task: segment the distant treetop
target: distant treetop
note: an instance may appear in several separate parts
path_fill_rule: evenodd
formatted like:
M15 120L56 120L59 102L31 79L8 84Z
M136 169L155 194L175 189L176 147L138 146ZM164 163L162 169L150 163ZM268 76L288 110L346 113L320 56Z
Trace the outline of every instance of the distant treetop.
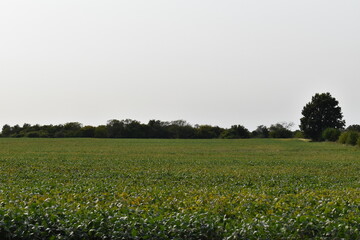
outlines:
M322 134L324 130L328 128L343 129L345 125L345 120L343 120L343 116L340 107L338 106L339 102L327 92L328 93L317 93L313 96L311 101L305 105L302 111L303 116L300 120L300 128L304 133L306 137L311 139L315 141L320 141L322 138Z

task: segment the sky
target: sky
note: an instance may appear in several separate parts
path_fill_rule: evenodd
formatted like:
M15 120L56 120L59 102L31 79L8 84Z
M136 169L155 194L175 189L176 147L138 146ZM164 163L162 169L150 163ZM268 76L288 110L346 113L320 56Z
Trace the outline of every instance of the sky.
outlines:
M133 119L146 123L151 119L166 121L182 119L192 124L208 124L223 127L240 124L252 130L261 125L269 126L278 122L293 122L295 130L300 122L302 109L315 93L329 92L338 100L347 124L360 124L359 98L360 76L360 0L304 0L300 1L278 0L226 0L222 1L208 0L60 0L1 0L0 5L0 124L59 124L76 121L88 125L101 125L112 119Z

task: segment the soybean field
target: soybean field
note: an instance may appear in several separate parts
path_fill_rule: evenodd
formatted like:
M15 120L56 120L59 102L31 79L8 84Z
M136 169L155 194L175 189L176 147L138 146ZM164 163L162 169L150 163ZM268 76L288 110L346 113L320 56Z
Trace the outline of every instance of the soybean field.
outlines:
M325 142L316 143L293 139L193 140L129 139L60 139L0 138L0 239L232 239L360 239L360 148Z

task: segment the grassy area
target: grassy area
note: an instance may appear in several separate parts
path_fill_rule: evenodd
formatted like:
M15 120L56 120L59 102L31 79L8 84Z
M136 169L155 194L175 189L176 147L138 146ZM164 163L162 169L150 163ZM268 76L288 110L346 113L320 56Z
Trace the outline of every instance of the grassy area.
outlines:
M332 143L312 143L296 140L249 139L245 140L157 140L135 139L0 139L0 238L23 239L211 239L289 239L360 238L360 148Z

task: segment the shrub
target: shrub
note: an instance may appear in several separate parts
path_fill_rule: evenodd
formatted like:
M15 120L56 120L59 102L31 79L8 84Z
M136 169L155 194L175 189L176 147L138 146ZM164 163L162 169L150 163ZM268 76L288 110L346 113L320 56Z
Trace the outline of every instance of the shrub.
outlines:
M354 131L349 131L348 134L346 141L346 144L352 145L356 145L359 137L359 133Z
M49 133L45 131L41 130L39 131L32 131L24 134L25 137L32 138L45 138L49 137Z
M54 134L55 139L56 138L64 138L65 136L64 131L62 130L57 132Z
M357 141L357 144L360 148L360 136Z
M298 130L297 129L294 133L294 136L292 137L297 138L305 138L304 133L302 131Z
M27 137L32 138L36 138L40 137L40 134L38 132L34 131L35 132L29 132L26 134L24 135Z
M322 138L327 141L331 141L333 142L337 141L341 133L339 129L332 128L328 128L324 130L322 134Z
M338 142L342 144L346 144L347 138L349 134L348 132L342 132L340 136L339 137Z
M359 137L360 137L360 134L358 132L354 131L345 131L347 132L343 132L340 136L338 142L343 144L356 145Z

